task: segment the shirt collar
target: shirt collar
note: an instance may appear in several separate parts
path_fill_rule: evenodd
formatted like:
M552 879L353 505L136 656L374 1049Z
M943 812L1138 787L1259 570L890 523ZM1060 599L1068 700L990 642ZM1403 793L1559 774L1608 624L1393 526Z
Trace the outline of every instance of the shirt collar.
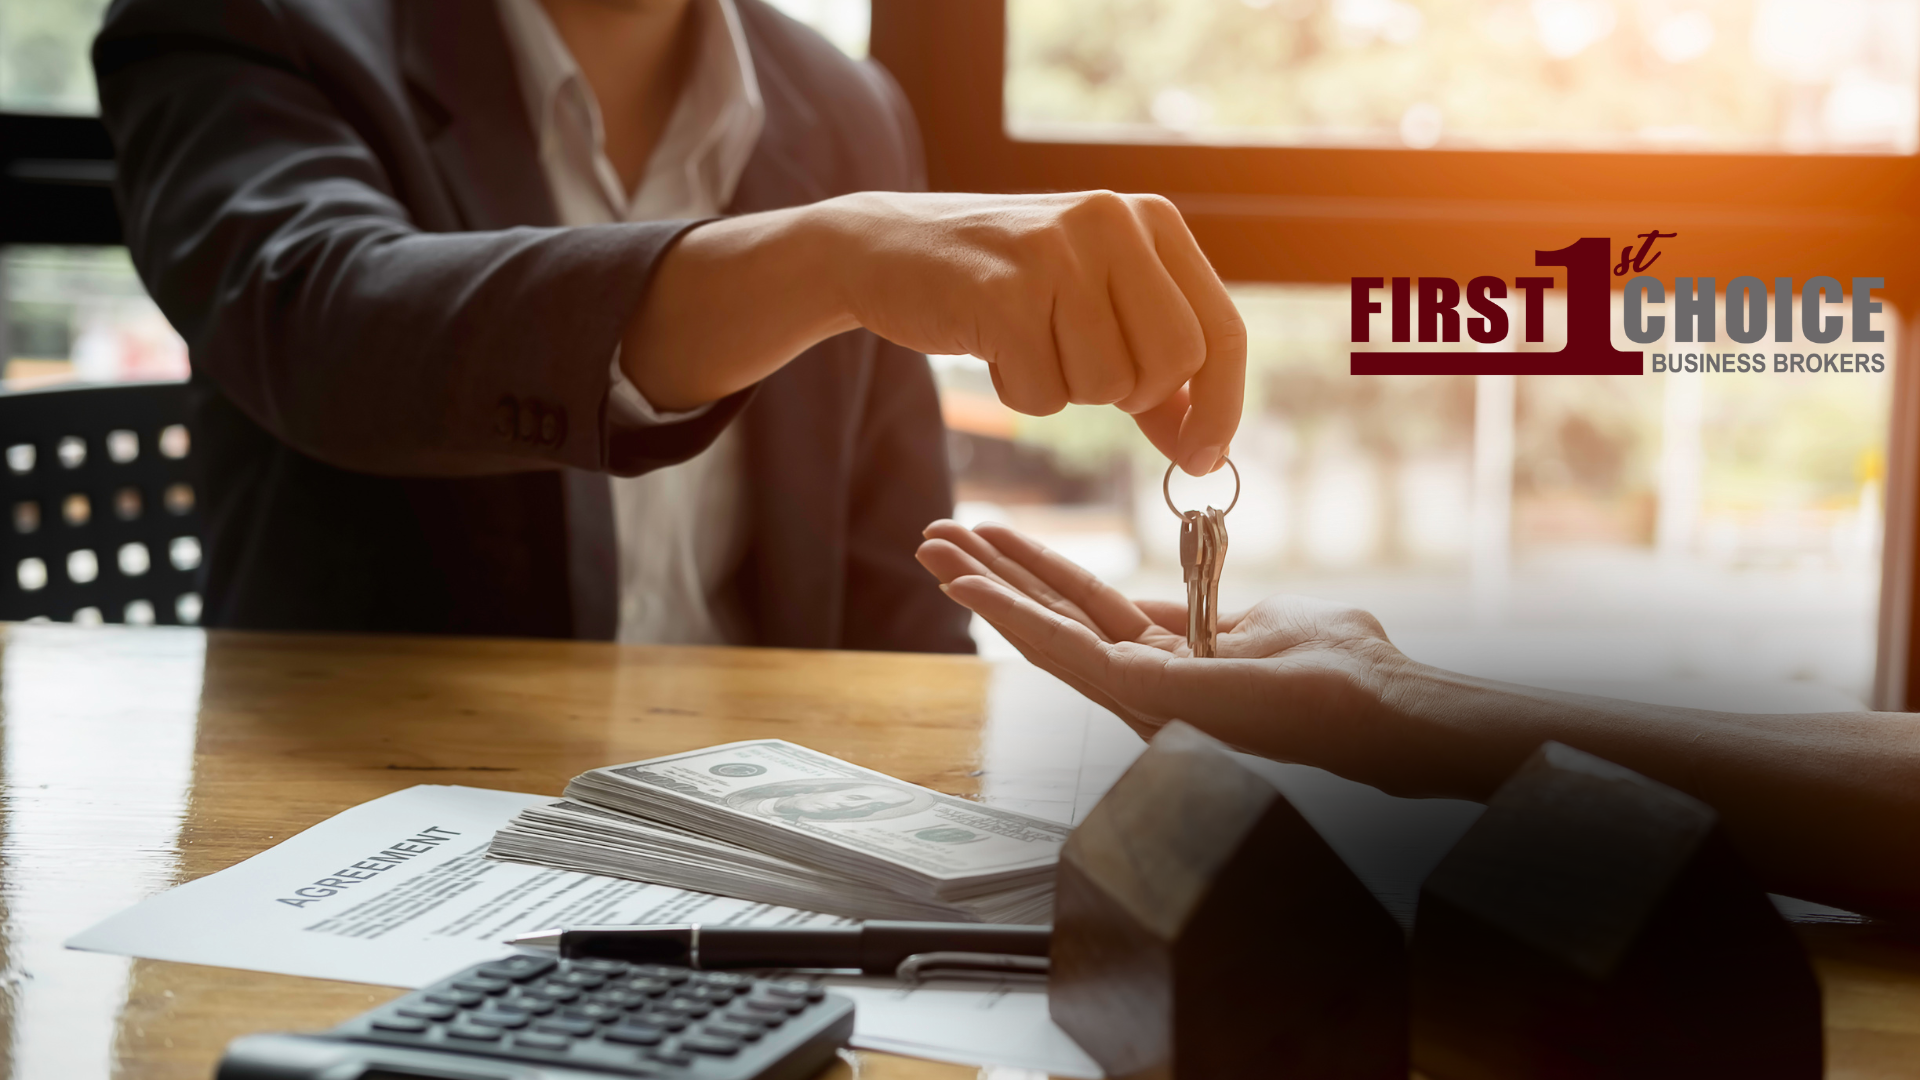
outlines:
M640 219L673 216L703 216L721 211L730 200L765 124L765 109L753 63L734 0L693 0L687 16L696 20L695 54L678 100L651 155L639 188L630 195L622 191L606 158L599 109L578 66L539 0L499 0L500 13L514 54L529 117L544 158L556 138L563 95L573 94L585 102L591 120L594 166L615 218Z
M538 0L499 0L499 9L515 61L525 105L537 139L544 142L553 126L554 102L564 84L580 76L578 66Z

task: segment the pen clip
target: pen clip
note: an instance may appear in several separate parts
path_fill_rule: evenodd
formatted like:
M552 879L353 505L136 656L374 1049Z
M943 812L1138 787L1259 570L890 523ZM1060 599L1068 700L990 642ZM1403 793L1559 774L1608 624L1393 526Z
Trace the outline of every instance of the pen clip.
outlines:
M982 981L1045 982L1050 968L1049 957L958 951L936 951L910 955L899 964L896 970L897 977L911 986L932 978Z

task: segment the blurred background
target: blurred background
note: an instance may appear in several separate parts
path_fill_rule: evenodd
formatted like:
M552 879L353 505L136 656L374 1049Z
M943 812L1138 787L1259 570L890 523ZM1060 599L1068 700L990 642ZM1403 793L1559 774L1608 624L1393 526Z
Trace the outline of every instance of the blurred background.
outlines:
M1346 288L1233 284L1252 336L1246 416L1232 451L1245 487L1233 516L1222 600L1231 607L1286 589L1367 606L1415 658L1488 675L1589 690L1653 680L1700 686L1703 700L1726 700L1728 687L1791 684L1812 705L1867 699L1873 678L1882 496L1898 313L1879 316L1889 371L1875 375L1745 375L1353 377L1348 371ZM1015 137L1061 140L1402 147L1913 154L1920 139L1920 0L1009 0L1005 124ZM1002 520L1037 536L1138 596L1180 597L1175 522L1160 496L1164 464L1121 414L1084 408L1032 419L1000 407L978 360L936 356L963 521ZM13 246L0 250L0 378L9 389L66 381L183 378L187 351L144 295L122 249ZM98 0L0 0L0 111L93 113L87 47L104 5ZM856 57L866 54L866 0L777 0ZM1226 504L1231 480L1175 478L1181 505ZM975 632L990 656L1009 650L984 626Z

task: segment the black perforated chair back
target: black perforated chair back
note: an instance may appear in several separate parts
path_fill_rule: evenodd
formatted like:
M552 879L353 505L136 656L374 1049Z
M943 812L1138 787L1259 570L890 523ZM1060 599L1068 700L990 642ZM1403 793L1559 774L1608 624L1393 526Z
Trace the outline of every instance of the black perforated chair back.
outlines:
M198 481L188 420L188 394L185 382L56 389L0 394L0 504L7 516L0 537L0 619L179 624L198 623L201 606L201 540Z

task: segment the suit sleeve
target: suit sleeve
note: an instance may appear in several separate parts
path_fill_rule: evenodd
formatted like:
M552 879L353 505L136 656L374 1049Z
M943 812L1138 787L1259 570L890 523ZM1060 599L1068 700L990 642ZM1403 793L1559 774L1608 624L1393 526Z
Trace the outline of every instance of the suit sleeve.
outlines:
M469 232L423 232L394 183L394 155L425 155L398 87L381 86L377 66L308 55L318 45L268 0L119 0L93 51L102 109L118 155L117 191L129 246L148 290L189 345L193 365L252 419L304 454L342 468L387 475L456 476L570 467L638 474L703 450L739 409L744 393L686 423L607 431L608 361L658 261L691 222ZM411 175L432 175L431 168L414 159Z
M973 654L975 646L968 631L970 614L939 591L936 582L913 557L927 523L953 515L952 482L938 393L925 356L880 339L864 404L851 494L847 586L846 648ZM926 189L921 142L910 108L889 73L870 61L860 70L887 105L898 159L906 165L903 190Z
M878 346L854 460L856 464L850 495L844 647L854 649L970 653L976 650L968 631L969 613L940 592L933 577L913 558L927 524L954 512L944 427L939 421L939 403L930 368L922 355L883 341Z

